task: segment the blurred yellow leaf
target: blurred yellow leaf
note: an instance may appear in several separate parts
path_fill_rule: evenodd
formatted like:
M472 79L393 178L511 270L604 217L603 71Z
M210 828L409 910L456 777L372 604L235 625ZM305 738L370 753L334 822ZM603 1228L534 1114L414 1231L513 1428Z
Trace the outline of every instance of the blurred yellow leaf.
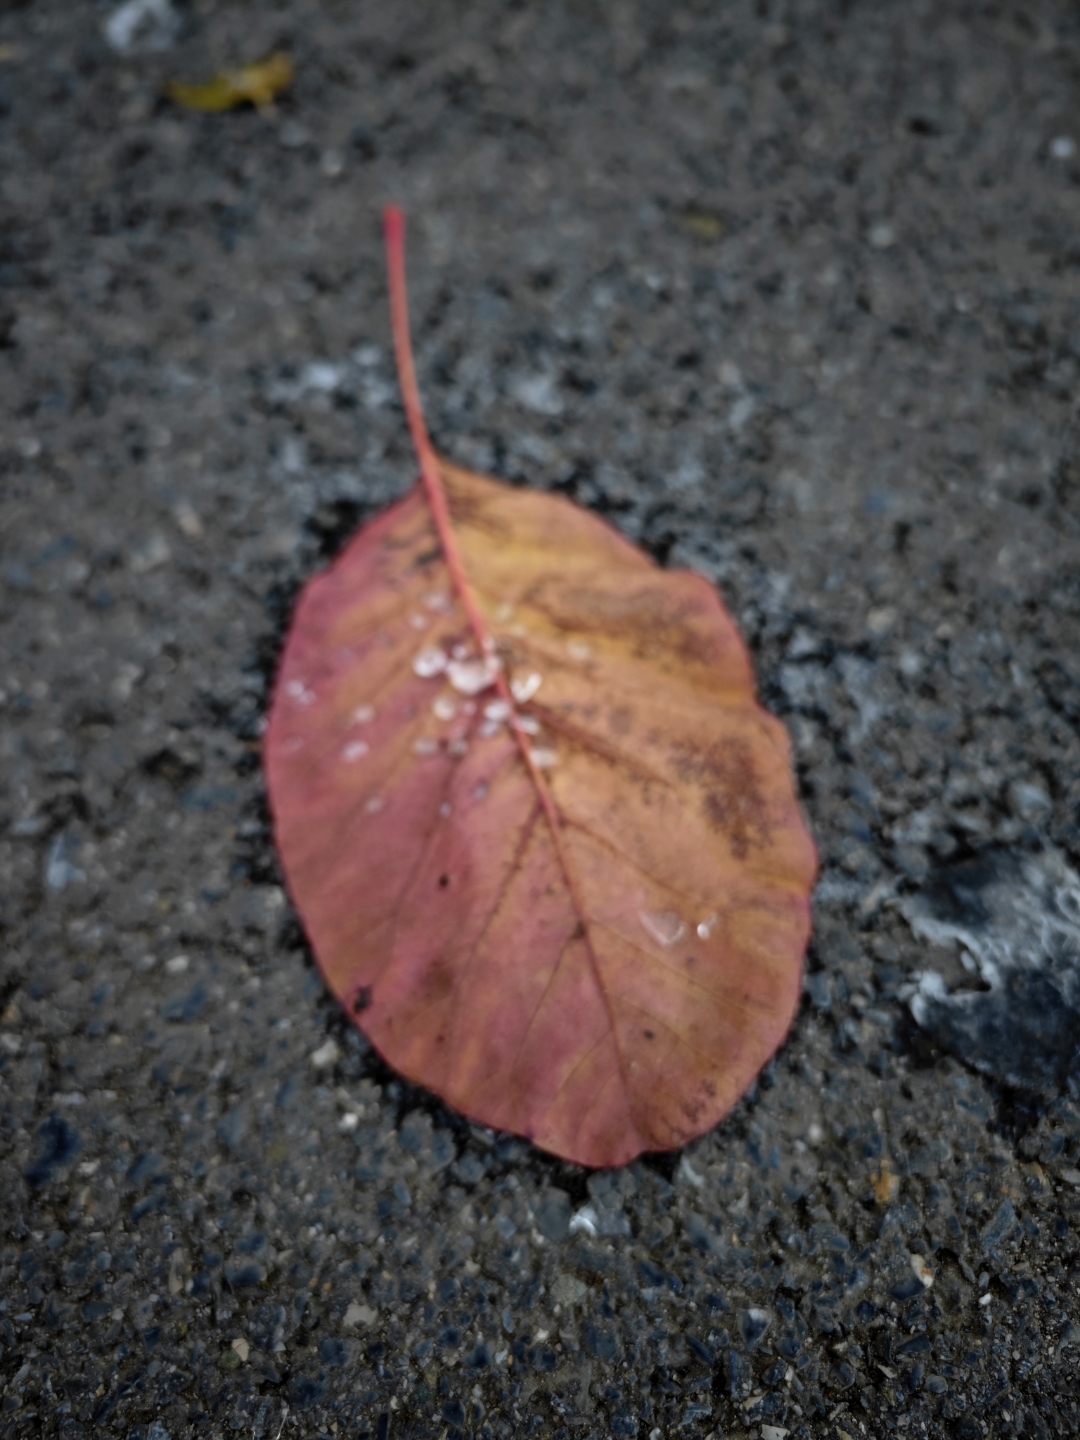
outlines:
M707 242L715 242L723 236L725 227L721 219L715 215L705 211L696 211L692 210L684 213L682 217L683 228L698 239Z
M290 57L282 52L277 52L260 61L234 70L222 72L206 83L193 85L175 81L168 83L167 94L185 108L206 112L222 112L250 102L262 111L271 108L275 98L292 84L294 69Z

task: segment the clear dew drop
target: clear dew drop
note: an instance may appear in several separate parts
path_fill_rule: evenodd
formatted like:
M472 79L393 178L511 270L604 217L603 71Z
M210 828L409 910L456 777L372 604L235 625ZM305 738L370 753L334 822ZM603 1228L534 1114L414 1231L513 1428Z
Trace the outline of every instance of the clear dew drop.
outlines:
M543 747L534 747L530 749L530 757L534 765L539 769L549 769L555 766L558 757L554 749Z
M452 804L449 802L443 802L440 806L438 814L442 818L447 818L452 814L453 808Z
M298 679L287 682L284 688L286 694L299 705L306 707L314 703L316 696L314 691L308 688L303 681Z
M342 759L349 763L355 762L366 756L371 749L367 741L359 740L348 743L342 751Z
M512 619L515 613L515 606L511 603L507 601L503 601L498 606L495 612L495 619L500 623L505 623Z
M303 746L304 742L301 736L291 736L286 739L284 746L286 753L293 754L297 753Z
M495 682L499 669L499 663L496 657L490 655L477 659L455 660L449 661L446 668L451 684L460 694L475 695L490 687Z
M450 755L456 758L464 756L468 749L468 741L462 736L458 736L451 740L447 748Z
M572 659L580 661L586 661L592 658L593 654L592 646L585 642L573 640L568 642L567 649L568 653Z
M352 711L350 717L350 723L357 725L365 725L370 723L374 720L376 712L373 706L369 704L361 704Z
M367 799L364 806L365 812L371 814L375 814L381 812L385 807L385 801L381 796L373 795Z
M505 700L499 699L488 703L484 706L484 715L487 720L499 723L505 722L511 714L511 705Z
M449 663L444 651L438 647L430 647L420 651L414 659L412 668L415 674L422 678L431 678L445 672Z
M520 704L526 703L536 695L542 683L542 678L536 671L526 675L516 676L511 680L510 685L511 692L515 701Z
M472 794L472 798L477 801L483 801L487 796L489 792L489 785L485 782L479 782L474 788Z
M439 747L437 741L428 737L423 737L416 740L412 746L413 753L422 757L429 757L436 754Z
M437 697L432 706L432 711L435 717L441 721L448 722L456 716L458 707L452 697L444 694Z
M452 608L451 598L444 591L434 591L425 596L423 602L428 609L436 613L443 614L449 613Z
M639 921L653 940L664 948L670 948L686 935L687 927L681 916L674 909L660 911L639 911Z
M515 718L518 729L528 736L537 736L540 732L540 725L538 720L534 716L526 715L519 715Z
M715 913L711 913L697 925L696 930L698 937L704 940L710 938L717 926L718 922L718 917Z
M419 613L409 616L409 623L411 627L417 630L423 630L427 628L430 623L428 617Z
M481 724L478 731L479 738L484 739L489 739L499 734L502 727L500 722L493 720L484 720Z
M452 658L459 660L467 658L469 651L467 644L460 642L452 646L451 654Z

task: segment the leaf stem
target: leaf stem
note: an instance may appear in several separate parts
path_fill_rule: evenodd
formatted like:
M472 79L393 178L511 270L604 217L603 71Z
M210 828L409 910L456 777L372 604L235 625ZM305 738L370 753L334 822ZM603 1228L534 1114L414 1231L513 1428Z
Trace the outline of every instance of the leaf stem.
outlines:
M424 421L410 337L405 260L405 216L399 207L386 207L383 217L396 362L404 407L439 542L449 569L452 585L459 596L482 656L495 657L495 647L468 577L455 534L442 473ZM506 676L500 668L494 680L499 696L511 706L509 723L553 833L555 844L561 855L559 816L544 776L533 759L529 738L519 724L516 709Z

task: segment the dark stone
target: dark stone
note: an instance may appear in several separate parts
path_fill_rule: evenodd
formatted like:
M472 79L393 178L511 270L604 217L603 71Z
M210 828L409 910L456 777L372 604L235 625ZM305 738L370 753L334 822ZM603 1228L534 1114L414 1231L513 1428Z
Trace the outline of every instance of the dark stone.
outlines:
M133 1185L140 1186L164 1173L167 1169L167 1163L162 1156L154 1152L146 1152L136 1159L128 1173L128 1177Z
M235 1262L226 1266L225 1271L226 1281L233 1290L256 1287L262 1284L266 1277L266 1272L260 1264L253 1262Z
M61 1115L53 1114L38 1128L38 1137L42 1144L39 1155L23 1173L31 1188L40 1189L50 1182L56 1169L70 1164L82 1149L82 1143L78 1134Z
M328 1337L322 1340L319 1347L320 1357L325 1364L331 1368L340 1368L346 1364L348 1357L348 1348L342 1339Z
M572 1211L570 1198L562 1189L550 1188L543 1192L535 1213L537 1227L542 1235L550 1241L557 1242L567 1238Z
M617 1358L619 1351L619 1343L615 1331L607 1326L602 1326L587 1320L582 1329L582 1338L585 1350L591 1355L601 1360L612 1361Z
M701 1341L690 1335L686 1335L685 1338L687 1346L694 1358L704 1365L711 1367L715 1364L715 1356L712 1350Z
M990 1220L980 1233L980 1238L985 1249L992 1250L1002 1243L1016 1227L1017 1219L1015 1208L1009 1199L1005 1199L999 1206Z
M202 1013L209 1001L209 993L202 984L196 984L186 995L173 999L162 1006L161 1013L164 1019L181 1023L187 1023L193 1021Z
M300 1412L305 1412L325 1399L327 1392L327 1385L322 1376L299 1375L292 1377L287 1386L288 1401Z
M739 1328L745 1345L748 1350L754 1350L761 1341L771 1322L771 1318L767 1312L755 1309L741 1311L739 1315Z

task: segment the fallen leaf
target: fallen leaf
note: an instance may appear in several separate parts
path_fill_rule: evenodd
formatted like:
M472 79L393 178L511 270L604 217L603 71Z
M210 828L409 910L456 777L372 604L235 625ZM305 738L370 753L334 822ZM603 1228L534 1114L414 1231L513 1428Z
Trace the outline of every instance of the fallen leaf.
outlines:
M697 238L706 242L714 242L722 238L725 228L723 222L718 216L706 211L689 210L682 215L682 224L685 229Z
M263 111L272 110L273 100L291 85L294 75L293 65L289 55L277 52L258 62L233 70L222 72L206 83L194 84L172 81L166 86L169 97L186 108L204 112L223 112L248 102Z
M283 653L266 735L265 763L276 838L288 884L330 988L392 1066L480 1123L518 1133L562 1157L595 1167L626 1163L642 1151L680 1146L725 1115L784 1038L798 1003L816 857L795 797L786 731L757 704L748 652L714 589L700 575L664 571L602 521L558 497L503 485L436 458L423 425L407 333L401 215L388 211L387 230L399 371L423 481L356 536L336 563L303 591Z

